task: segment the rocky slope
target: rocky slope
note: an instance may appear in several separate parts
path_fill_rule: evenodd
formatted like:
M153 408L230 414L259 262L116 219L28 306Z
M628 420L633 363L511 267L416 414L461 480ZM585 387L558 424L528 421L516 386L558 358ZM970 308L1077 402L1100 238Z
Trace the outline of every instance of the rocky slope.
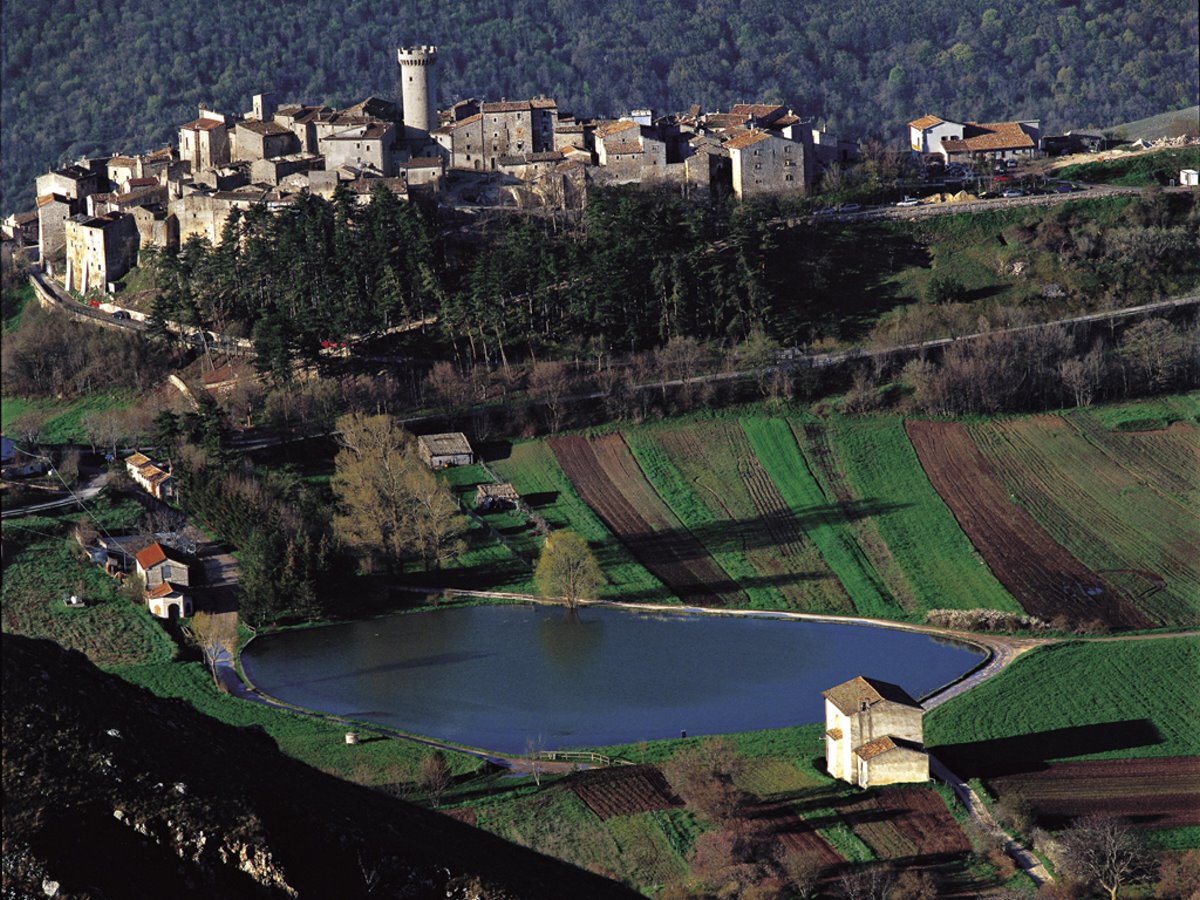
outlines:
M218 723L181 701L166 701L95 668L82 654L64 650L52 642L3 635L3 897L288 897L535 898L631 896L621 886L511 844L442 816L326 775L282 755L268 736Z

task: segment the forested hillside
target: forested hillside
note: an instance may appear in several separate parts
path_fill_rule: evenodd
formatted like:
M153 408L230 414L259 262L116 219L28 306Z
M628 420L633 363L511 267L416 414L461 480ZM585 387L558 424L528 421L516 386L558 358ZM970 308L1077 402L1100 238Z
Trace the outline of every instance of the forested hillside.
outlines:
M395 91L395 45L432 42L440 45L440 102L463 96L555 96L561 107L584 114L621 113L636 105L679 110L693 103L722 108L741 100L781 100L856 137L875 132L899 140L904 121L929 111L960 118L1041 117L1049 127L1114 124L1197 102L1197 9L1194 0L1088 0L1080 5L1053 0L968 0L950 5L928 0L658 0L654 2L574 0L471 0L433 5L412 0L311 0L282 7L266 0L157 0L45 0L3 6L3 211L31 206L33 176L64 156L117 148L135 152L163 142L206 101L231 112L248 108L251 94L274 86L283 98L334 103Z

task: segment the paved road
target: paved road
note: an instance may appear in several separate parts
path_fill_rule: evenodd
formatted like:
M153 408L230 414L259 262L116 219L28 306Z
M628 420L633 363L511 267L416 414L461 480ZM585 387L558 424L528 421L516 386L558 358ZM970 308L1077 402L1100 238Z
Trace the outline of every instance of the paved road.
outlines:
M107 483L109 477L107 471L84 481L81 486L71 495L63 498L45 502L6 509L0 514L1 518L14 518L78 505L82 507L84 502L95 498Z

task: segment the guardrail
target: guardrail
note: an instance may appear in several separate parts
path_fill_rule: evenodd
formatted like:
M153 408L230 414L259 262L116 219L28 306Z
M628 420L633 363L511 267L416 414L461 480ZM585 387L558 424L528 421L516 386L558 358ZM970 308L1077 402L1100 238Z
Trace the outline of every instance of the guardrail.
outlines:
M636 765L633 762L616 757L611 757L593 752L581 751L541 751L532 755L535 758L548 761L575 762L588 762L599 765L606 766Z

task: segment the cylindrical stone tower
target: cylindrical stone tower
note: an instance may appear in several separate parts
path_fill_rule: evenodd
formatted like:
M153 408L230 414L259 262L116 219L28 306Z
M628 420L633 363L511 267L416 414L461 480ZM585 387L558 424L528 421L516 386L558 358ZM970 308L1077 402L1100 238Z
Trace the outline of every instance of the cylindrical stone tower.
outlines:
M409 141L427 139L429 132L438 126L436 104L437 88L436 69L437 47L422 45L397 49L397 56L401 72L401 88L404 126L406 137Z

